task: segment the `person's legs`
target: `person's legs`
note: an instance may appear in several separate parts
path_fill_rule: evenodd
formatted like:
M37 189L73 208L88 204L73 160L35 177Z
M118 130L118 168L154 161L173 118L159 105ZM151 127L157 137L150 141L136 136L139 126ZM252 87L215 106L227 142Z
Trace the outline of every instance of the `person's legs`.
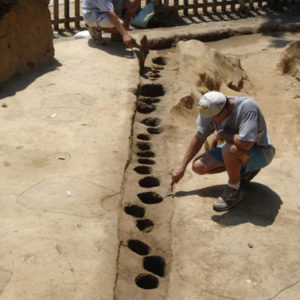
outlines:
M240 182L240 176L241 168L247 164L247 161L249 157L247 151L239 149L238 147L233 144L227 143L226 143L222 150L222 154L224 161L224 162L229 179L229 183L234 184L236 184Z
M213 174L225 171L225 167L223 162L219 160L221 155L221 149L217 149L213 154L212 151L210 151L206 152L199 156L194 159L192 166L192 170L196 173L200 175L207 174Z

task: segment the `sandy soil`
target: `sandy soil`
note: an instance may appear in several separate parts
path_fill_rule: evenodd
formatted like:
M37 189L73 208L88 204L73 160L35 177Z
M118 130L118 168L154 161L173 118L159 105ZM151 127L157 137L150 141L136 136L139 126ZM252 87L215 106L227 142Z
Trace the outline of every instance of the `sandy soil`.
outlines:
M189 79L179 80L179 55L175 49L150 51L140 78L137 60L132 58L132 53L116 42L110 42L100 50L91 41L67 39L55 43L57 64L51 68L17 77L1 89L1 117L4 124L1 135L1 202L0 299L171 299L297 299L300 291L299 268L300 264L299 221L299 126L299 109L300 86L295 78L280 73L276 66L286 43L300 39L300 33L267 34L241 36L206 44L224 54L239 58L252 86L249 92L259 103L264 112L277 154L271 165L264 169L246 189L245 199L238 207L229 212L217 214L212 210L212 204L226 181L226 174L198 177L188 169L184 178L176 187L174 197L163 198L169 186L171 169L181 160L190 137L195 133L195 104L191 99L193 87L187 83ZM235 95L245 93L222 89Z

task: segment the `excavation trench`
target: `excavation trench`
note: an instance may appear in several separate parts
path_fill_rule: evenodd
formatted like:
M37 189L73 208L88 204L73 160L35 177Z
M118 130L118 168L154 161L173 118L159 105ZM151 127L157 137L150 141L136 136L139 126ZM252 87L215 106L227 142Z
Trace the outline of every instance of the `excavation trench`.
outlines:
M168 186L169 176L168 171L169 167L166 163L167 152L164 146L164 140L168 132L164 126L167 103L169 95L163 84L159 82L159 77L165 80L163 72L168 66L169 61L155 52L150 52L144 63L154 72L146 79L141 76L140 84L137 90L136 110L132 125L131 148L131 158L126 169L122 199L123 210L120 214L119 225L119 233L120 243L118 263L118 273L116 277L115 294L115 299L164 299L168 291L169 271L172 257L171 246L171 221L173 213L173 199L169 197L166 202L163 195ZM157 80L153 84L153 78Z

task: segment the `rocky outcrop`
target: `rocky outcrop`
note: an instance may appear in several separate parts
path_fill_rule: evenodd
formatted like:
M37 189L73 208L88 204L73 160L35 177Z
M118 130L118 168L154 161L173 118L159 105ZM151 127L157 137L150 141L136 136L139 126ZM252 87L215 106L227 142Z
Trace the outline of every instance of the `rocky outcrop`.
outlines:
M281 54L280 59L278 65L279 68L283 74L289 74L295 77L299 80L300 80L300 41L296 41L291 43L286 46L284 50Z
M51 17L48 8L49 0L2 0L0 4L0 56L1 60L0 67L0 85L16 74L22 73L30 69L43 65L53 63L54 51L52 38L53 34L51 24Z

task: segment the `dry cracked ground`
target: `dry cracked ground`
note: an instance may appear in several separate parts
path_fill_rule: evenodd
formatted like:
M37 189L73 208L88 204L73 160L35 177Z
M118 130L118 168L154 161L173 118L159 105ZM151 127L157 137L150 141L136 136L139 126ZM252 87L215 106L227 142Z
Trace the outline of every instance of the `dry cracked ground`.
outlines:
M276 36L259 34L236 37L206 44L195 40L180 42L172 49L150 50L141 69L132 52L109 40L106 46L96 47L90 39L56 41L56 66L16 77L0 90L2 124L0 148L1 162L1 200L0 299L168 299L172 300L195 299L298 299L300 291L299 195L299 131L300 97L299 70L280 66L289 44L300 39L300 34L293 32ZM212 204L226 181L226 174L196 176L189 168L173 194L167 196L170 180L170 173L183 156L187 145L196 130L197 96L210 89L217 89L229 95L249 95L257 100L266 117L271 139L277 150L275 160L258 175L246 189L244 201L231 211L217 214L212 209ZM300 65L294 54L293 66Z

